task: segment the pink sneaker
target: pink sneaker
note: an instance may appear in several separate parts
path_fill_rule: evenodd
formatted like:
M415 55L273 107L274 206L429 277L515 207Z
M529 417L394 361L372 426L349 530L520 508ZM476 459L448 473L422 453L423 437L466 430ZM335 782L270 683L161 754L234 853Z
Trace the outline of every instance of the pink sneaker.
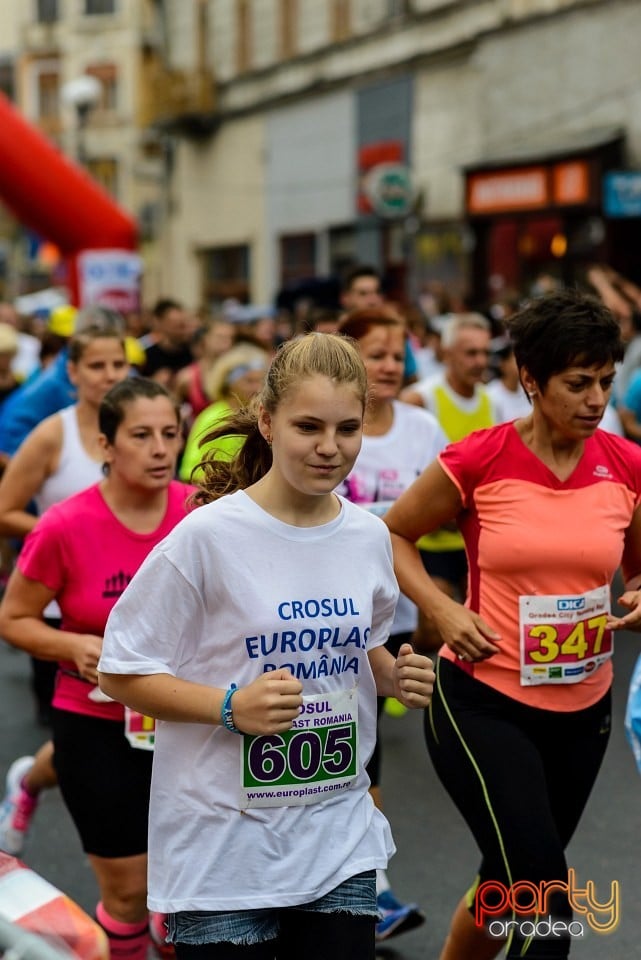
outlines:
M6 792L0 808L0 849L12 855L17 856L23 851L25 842L38 801L38 796L34 796L28 793L22 785L23 780L33 765L35 759L30 756L25 756L13 761L6 775Z
M149 927L150 935L155 954L162 960L175 960L175 950L173 944L166 942L167 931L166 922L166 915L162 913L149 912Z

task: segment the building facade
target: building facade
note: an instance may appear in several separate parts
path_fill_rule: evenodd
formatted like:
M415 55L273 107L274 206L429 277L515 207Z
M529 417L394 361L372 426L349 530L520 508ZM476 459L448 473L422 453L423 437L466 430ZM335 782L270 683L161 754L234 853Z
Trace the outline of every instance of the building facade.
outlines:
M194 103L198 111L213 109L213 85L210 74L203 83L192 48L190 73L167 66L163 25L155 0L5 0L0 9L0 76L2 91L12 100L22 115L74 162L80 165L138 223L147 299L159 294L163 284L163 260L167 255L161 244L161 221L169 211L170 199L167 187L172 145L160 125L176 112L185 116ZM4 217L4 242L12 259L13 294L49 281L64 281L64 276L56 270L55 254L46 238L35 233L29 224L16 224ZM95 82L87 94L87 77Z
M73 116L53 91L78 73L93 73L102 82L103 100L91 113L84 132L88 167L141 223L147 294L172 294L191 304L217 305L230 296L260 304L311 276L336 274L355 261L371 262L384 272L391 297L414 300L428 283L438 281L480 306L507 289L527 290L543 272L570 282L580 279L589 262L605 261L640 282L641 266L635 250L641 238L641 63L635 47L641 19L637 0L43 0L15 6L15 96L22 109L72 153L78 130Z
M629 196L641 165L641 67L633 39L641 25L641 5L631 0L483 0L475 3L443 0L213 0L207 4L167 3L167 13L183 23L170 54L183 69L193 62L198 7L206 9L207 57L215 78L216 109L197 137L177 137L173 185L180 202L171 223L175 285L186 298L197 289L212 304L231 292L262 303L280 289L314 273L327 275L359 259L383 269L393 296L413 299L430 280L440 280L480 305L507 288L525 289L544 271L572 283L591 261L604 260L640 280L635 248L641 229L636 206L604 198L608 180Z

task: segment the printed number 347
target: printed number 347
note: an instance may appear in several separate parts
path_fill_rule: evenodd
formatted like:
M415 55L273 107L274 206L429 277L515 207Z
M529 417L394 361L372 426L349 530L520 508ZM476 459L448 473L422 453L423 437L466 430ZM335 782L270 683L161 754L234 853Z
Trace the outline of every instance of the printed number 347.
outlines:
M532 627L528 632L528 636L538 641L538 649L532 650L529 655L534 662L544 663L553 661L561 655L570 656L578 660L585 658L587 654L598 655L601 651L607 619L606 614L601 614L585 621L581 621L574 625L564 639L558 627L550 624L542 624Z

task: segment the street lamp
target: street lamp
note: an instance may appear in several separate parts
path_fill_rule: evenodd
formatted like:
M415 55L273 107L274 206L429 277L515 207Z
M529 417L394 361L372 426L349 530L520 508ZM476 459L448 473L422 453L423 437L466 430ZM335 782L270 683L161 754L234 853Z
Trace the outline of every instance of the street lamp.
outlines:
M84 134L90 112L100 100L102 92L102 84L95 76L84 74L64 84L61 91L63 101L74 108L76 116L76 154L79 164L86 166L87 158Z

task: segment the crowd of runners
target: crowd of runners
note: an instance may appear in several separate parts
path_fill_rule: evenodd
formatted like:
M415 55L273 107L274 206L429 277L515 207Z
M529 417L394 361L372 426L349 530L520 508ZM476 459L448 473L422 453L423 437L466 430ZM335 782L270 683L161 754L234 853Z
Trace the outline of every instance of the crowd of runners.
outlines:
M427 756L475 837L482 863L454 912L441 960L486 960L498 955L565 960L570 944L565 849L580 819L609 740L612 632L641 625L641 452L635 440L637 373L624 368L639 337L633 320L641 305L629 299L631 321L618 307L621 291L611 273L594 274L590 291L554 289L518 300L506 296L485 313L431 299L409 313L385 298L377 270L363 265L347 274L337 307L281 318L270 309L226 303L215 316L192 314L172 298L158 302L149 317L124 317L103 308L60 308L30 331L7 303L0 310L0 348L8 359L0 416L0 529L4 594L0 608L0 636L31 656L34 705L44 742L35 756L17 758L8 770L0 820L0 848L28 860L28 834L42 791L59 787L98 883L97 921L105 931L112 959L145 960L149 949L180 960L375 957L376 945L423 924L430 902L401 903L386 877L395 828L385 818L385 749L377 726L381 711L424 710ZM548 939L513 921L499 937L478 923L478 897L492 918L515 920L499 891L558 882L545 904L563 929ZM620 567L625 581L621 616L613 615L610 585Z

